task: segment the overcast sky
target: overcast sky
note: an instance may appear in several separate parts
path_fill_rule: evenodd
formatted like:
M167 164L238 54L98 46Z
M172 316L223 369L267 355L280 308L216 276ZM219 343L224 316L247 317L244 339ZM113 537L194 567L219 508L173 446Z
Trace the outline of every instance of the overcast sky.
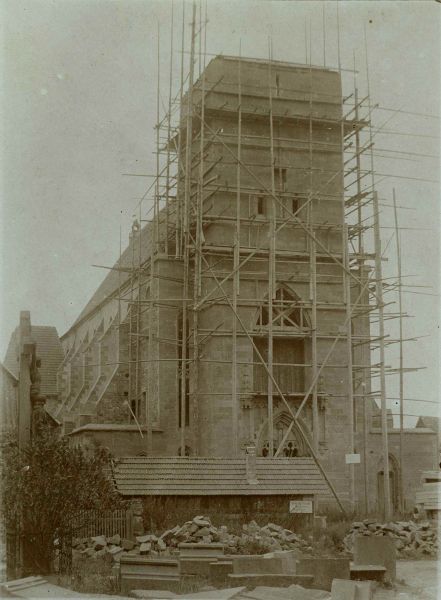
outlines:
M156 110L156 51L158 22L160 27L161 67L161 97L167 102L170 51L170 5L169 1L137 0L2 0L2 129L3 137L1 207L2 266L1 271L1 353L3 357L10 333L17 324L20 310L30 310L33 324L55 325L60 335L71 325L106 273L91 264L112 265L118 256L120 226L126 243L132 217L138 201L147 188L147 178L123 177L122 173L154 173L154 129ZM405 288L404 310L415 318L405 320L405 337L427 336L406 344L406 367L427 367L406 377L406 397L427 401L406 403L407 414L436 414L439 386L439 183L439 138L440 78L440 4L435 2L360 2L339 2L341 67L352 69L355 61L361 96L366 94L364 32L366 28L372 103L380 106L372 112L373 128L384 127L376 137L375 161L379 194L382 199L382 235L385 246L393 233L392 192L395 187L400 211L403 269L409 286L433 286ZM238 54L240 43L242 56L267 58L268 36L272 37L274 59L305 63L305 35L312 34L312 64L338 66L336 2L280 2L241 0L208 0L207 52L211 53ZM173 62L175 91L178 81L182 3L176 0ZM386 250L385 276L396 275L394 239ZM353 92L353 74L344 73L345 94ZM397 346L388 349L387 364L396 365ZM396 396L396 377L387 379L389 396ZM389 321L389 333L396 336L396 323ZM188 40L190 8L187 4L186 34ZM390 150L404 151L399 160Z

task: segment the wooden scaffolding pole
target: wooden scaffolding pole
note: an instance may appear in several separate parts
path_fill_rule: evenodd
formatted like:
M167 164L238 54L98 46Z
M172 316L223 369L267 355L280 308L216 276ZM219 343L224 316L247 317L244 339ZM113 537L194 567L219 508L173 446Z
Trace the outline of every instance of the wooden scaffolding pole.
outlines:
M175 258L182 258L183 229L182 184L183 183L182 178L183 169L182 164L182 135L183 127L179 118L178 127L178 141L177 154L178 158L177 165L178 163L176 178L176 212L175 235L175 241L176 245L175 254ZM181 108L183 105L184 70L185 29L185 2L182 2L182 21L181 44L180 84L179 99ZM167 143L171 143L169 139Z
M349 433L348 440L348 454L354 454L354 418L355 414L354 407L353 384L353 364L352 353L353 349L352 338L352 329L351 292L350 279L343 270L344 292L344 296L346 308L346 336L347 346L346 350L347 354L347 408ZM349 464L350 486L350 502L352 513L355 509L355 464ZM345 263L347 268L349 268L348 226L345 227L343 240L345 256Z
M165 252L168 257L169 254L169 240L170 218L170 153L171 147L170 143L171 131L172 109L172 90L173 68L173 41L174 33L173 29L174 25L174 2L172 0L171 7L170 43L170 59L169 82L169 97L167 119L167 137L166 160L166 187L165 191L166 199L166 215L165 238ZM175 217L175 227L177 227L176 215ZM159 147L157 147L157 152L159 156Z
M234 253L233 298L232 333L232 428L233 456L239 455L239 434L238 417L239 413L238 396L238 380L237 357L237 321L235 317L237 309L238 296L240 292L240 272L239 268L240 256L240 229L241 207L241 130L242 126L241 97L241 49L239 49L238 72L238 128L237 151L236 188L236 217L235 224Z
M363 469L364 507L365 515L369 513L368 475L368 412L366 392L366 375L364 370L362 370L361 377L362 401L362 409L363 423L362 427L363 443ZM363 231L361 225L363 218L363 212L362 208L363 200L361 184L361 152L360 133L357 127L355 134L355 149L356 169L357 177L356 181L357 187L357 222L358 228L357 239L358 243L357 248L359 257L364 256ZM355 85L354 89L355 119L357 123L359 119L359 102L358 89L356 86L355 63L355 55L354 57L354 80ZM359 290L362 286L364 261L359 258L359 277L360 281ZM364 344L360 349L360 364L365 365L366 351Z
M196 4L193 3L191 30L190 65L189 72L189 87L187 95L186 139L184 185L183 229L184 245L183 251L184 255L183 274L183 295L182 306L181 367L180 371L181 375L181 407L180 440L181 456L185 456L186 426L186 399L189 392L188 387L188 359L187 355L188 317L189 271L190 219L191 188L192 144L193 98L194 63L195 43L196 9Z
M312 100L312 90L313 86L311 57L312 55L312 49L311 20L309 26L309 133L308 137L309 143L309 188L307 212L308 226L311 234L308 238L310 269L310 290L311 312L311 355L312 369L311 367L312 381L316 382L312 388L312 424L313 444L315 452L318 452L319 446L319 417L318 413L317 372L317 286L316 281L317 277L316 272L316 246L314 238L314 230L313 226L314 218L313 203L312 198L315 196L313 188L314 183L313 172L313 130L312 113L313 109Z
M398 276L398 297L399 319L399 412L400 433L399 442L399 463L400 467L399 486L399 491L400 509L403 513L405 508L404 497L404 477L403 473L404 463L403 457L404 439L404 367L403 344L403 329L402 306L402 285L401 252L401 246L399 236L399 232L397 210L395 188L393 188L393 197L394 215Z
M199 402L198 398L199 382L199 311L196 307L202 292L201 260L203 241L203 208L204 174L205 163L204 159L205 145L205 114L206 76L205 71L206 49L206 33L207 19L205 14L205 25L202 24L202 8L200 4L199 41L199 72L202 68L201 83L201 115L199 135L199 163L196 200L196 228L195 241L197 250L194 256L194 266L193 309L192 313L193 319L192 327L193 355L191 384L192 382L190 414L189 423L194 439L199 439L198 425L199 415ZM202 30L205 34L202 42ZM191 364L188 363L188 370Z
M380 369L381 410L382 450L383 459L384 497L384 506L383 510L385 522L389 520L391 516L389 466L388 435L387 410L385 367L384 319L383 287L381 245L379 215L378 195L374 191L373 198L375 257L376 293L378 305L379 323L379 333Z
M382 455L383 457L383 505L384 520L389 521L391 514L391 503L389 473L388 427L387 424L387 407L385 365L384 320L383 286L382 265L381 236L378 195L375 189L375 184L373 150L373 141L372 126L370 121L369 128L370 162L371 171L373 202L373 219L375 263L376 291L376 300L378 309L379 327L380 374L381 404ZM370 108L370 90L369 67L366 30L364 26L365 55L366 63L366 74L368 103Z
M267 402L269 456L273 456L274 452L274 434L273 397L273 303L275 292L275 216L276 206L274 198L275 196L275 174L273 126L272 85L272 72L271 65L272 61L271 42L269 39L268 83L269 89L269 113L270 135L270 165L271 189L272 197L268 199L269 219L269 244L268 287L268 337L267 341L268 345L267 352L268 369Z

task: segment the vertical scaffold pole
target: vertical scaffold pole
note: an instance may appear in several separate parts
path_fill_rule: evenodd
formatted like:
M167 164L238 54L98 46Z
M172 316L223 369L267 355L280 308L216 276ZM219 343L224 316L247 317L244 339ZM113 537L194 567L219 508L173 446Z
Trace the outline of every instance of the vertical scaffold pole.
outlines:
M184 187L183 227L184 241L183 287L181 353L181 400L180 446L181 450L181 456L185 456L186 426L187 419L186 412L186 398L189 393L188 386L188 373L187 338L189 334L187 325L188 321L189 266L190 222L191 186L192 148L193 99L194 67L195 39L196 13L196 4L193 3L191 30L190 65L189 70L189 86L187 95L186 138L185 161Z
M389 520L391 515L390 492L389 468L388 433L385 365L384 323L383 282L381 262L382 258L379 215L378 193L374 191L373 196L374 228L375 254L376 294L378 306L379 322L379 339L380 361L381 413L383 466L384 502L384 517L385 521Z
M370 161L371 178L372 180L373 208L374 249L375 257L376 295L376 300L378 308L379 328L380 373L381 407L382 452L383 458L383 498L384 502L383 511L385 521L389 520L391 515L391 504L389 470L388 430L387 417L387 408L385 364L384 321L383 287L382 264L381 236L378 195L375 189L372 125L370 122L369 129ZM369 68L366 28L364 29L367 91L369 108L371 108L370 103L370 91Z
M241 97L241 48L239 49L238 70L238 128L237 151L236 188L236 216L235 227L234 250L233 302L232 327L232 421L233 455L237 456L239 451L238 444L239 431L238 422L239 407L238 404L238 380L237 357L237 317L236 319L238 297L240 290L240 271L239 267L240 255L240 228L241 206L241 134L242 120Z
M399 475L400 492L399 496L400 502L400 510L404 512L404 479L403 472L404 462L403 458L404 428L404 375L403 336L402 301L402 280L401 257L401 247L399 235L398 219L396 201L395 188L393 188L393 195L394 217L397 259L398 281L398 296L399 318L399 400L400 404L399 409L400 428L399 451L400 477Z
M270 166L271 188L272 196L266 199L269 215L269 255L268 278L268 369L270 376L267 381L267 400L269 456L274 456L274 447L273 384L273 302L275 291L274 287L275 275L275 217L276 205L274 200L275 192L275 177L273 120L272 91L272 57L271 40L269 40L268 82L269 88L269 111L270 133Z
M309 26L309 127L308 131L309 153L309 188L307 214L308 221L308 225L311 235L308 239L310 265L310 292L311 314L311 377L312 381L316 381L317 369L317 306L316 263L316 245L314 239L314 215L312 198L314 197L313 187L314 183L313 174L313 153L312 92L313 87L311 58L312 56L312 41L311 20ZM318 453L319 441L319 423L318 406L317 383L315 383L312 390L312 427L313 447L315 452Z
M176 245L175 254L175 258L181 258L182 256L183 227L182 192L182 175L183 171L182 162L182 137L183 128L179 119L178 126L178 145L177 149L178 163L177 161L178 168L176 176L177 177L176 190L176 208L175 241ZM182 109L183 103L184 71L185 28L185 2L182 2L182 21L181 44L180 82L179 105Z
M354 406L353 383L353 364L352 355L353 345L352 347L351 290L350 279L347 275L346 271L343 271L344 285L344 292L346 311L346 330L347 352L347 408L349 433L348 448L348 454L354 454ZM349 463L350 485L350 502L352 511L355 511L355 465ZM349 269L349 254L348 231L348 226L344 223L343 232L344 230L343 241L344 263L347 270Z

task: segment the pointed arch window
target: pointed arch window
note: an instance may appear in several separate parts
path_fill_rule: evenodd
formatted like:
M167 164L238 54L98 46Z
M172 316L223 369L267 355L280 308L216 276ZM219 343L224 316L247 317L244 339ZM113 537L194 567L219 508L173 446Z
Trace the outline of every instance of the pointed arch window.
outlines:
M300 300L296 297L284 287L279 287L276 292L273 302L272 317L273 327L288 328L295 327L293 328L302 329L307 326L306 320ZM269 316L268 301L260 307L257 322L257 326L268 326L269 322Z

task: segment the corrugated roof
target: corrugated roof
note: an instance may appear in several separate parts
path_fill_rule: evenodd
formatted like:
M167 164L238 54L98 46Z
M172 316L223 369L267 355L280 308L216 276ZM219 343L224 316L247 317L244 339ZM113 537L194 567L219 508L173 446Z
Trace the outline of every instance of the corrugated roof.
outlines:
M328 487L313 459L308 457L294 458L256 458L257 485L248 483L245 458L158 457L127 457L115 460L113 467L114 480L119 493L126 496L191 495L295 495L306 494L329 495Z
M62 361L64 356L62 348L56 328L51 326L39 326L31 325L31 335L36 345L36 351L37 357L41 359L40 376L41 374L41 393L47 395L53 395L57 393L57 371ZM17 378L19 374L19 338L18 328L16 328L11 337L6 354L4 362L5 367Z

